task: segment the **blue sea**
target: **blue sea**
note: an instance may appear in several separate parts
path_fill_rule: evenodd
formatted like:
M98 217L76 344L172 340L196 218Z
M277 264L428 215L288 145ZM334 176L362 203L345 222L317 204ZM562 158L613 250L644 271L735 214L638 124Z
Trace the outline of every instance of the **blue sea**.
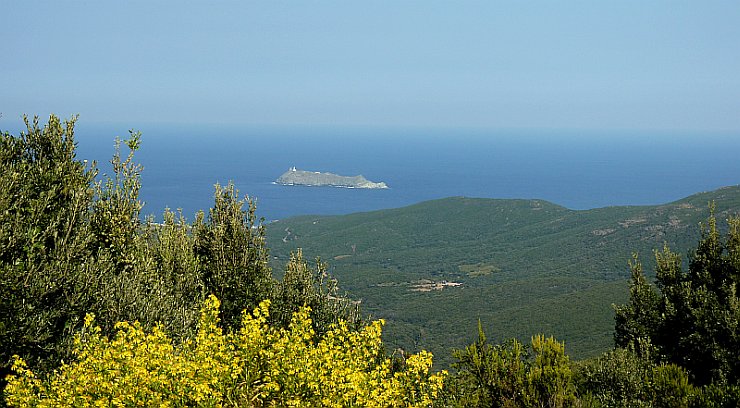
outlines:
M188 126L156 124L139 126L143 134L141 148L135 157L143 166L141 198L145 203L144 212L160 219L165 207L182 209L188 220L192 220L196 211L212 207L214 184L233 181L241 193L257 199L258 215L269 221L304 214L343 214L406 206L423 201L452 196L542 199L573 209L584 209L620 205L641 205L665 203L699 192L740 183L740 134L718 134L616 131L612 132L575 131L390 128ZM386 190L373 190L275 185L273 181L292 166L305 170L331 172L343 175L363 175L371 181L386 182L390 188ZM99 161L102 172L108 172L115 136L127 137L127 126L77 123L78 158Z

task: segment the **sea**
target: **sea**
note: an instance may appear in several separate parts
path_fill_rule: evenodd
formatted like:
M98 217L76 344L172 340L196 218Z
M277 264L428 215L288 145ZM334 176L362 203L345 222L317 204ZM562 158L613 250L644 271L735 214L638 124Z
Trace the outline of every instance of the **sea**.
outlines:
M257 201L257 215L267 222L299 215L334 215L408 206L419 202L453 196L480 197L502 199L542 199L571 209L582 210L608 206L661 204L677 200L692 194L740 183L740 133L561 130L484 130L478 129L315 126L258 126L146 124L138 127L142 134L142 144L134 159L143 166L140 198L144 203L143 216L151 215L160 220L165 208L180 209L190 222L198 210L207 211L213 204L214 184L233 182L241 193ZM98 162L101 173L109 174L115 136L128 137L128 127L115 124L86 124L80 120L76 129L78 159ZM391 188L380 190L277 185L273 181L293 166L303 170L329 172L347 176L362 175L374 182L384 182Z

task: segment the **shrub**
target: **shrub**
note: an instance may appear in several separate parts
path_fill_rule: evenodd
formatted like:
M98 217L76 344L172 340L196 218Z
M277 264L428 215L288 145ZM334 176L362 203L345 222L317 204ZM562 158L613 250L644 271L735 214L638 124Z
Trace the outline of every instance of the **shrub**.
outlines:
M433 356L425 351L409 357L404 371L391 373L391 360L382 355L381 333L383 321L376 321L353 333L343 322L333 326L319 342L315 341L308 307L295 313L288 329L268 326L269 301L262 302L251 314L243 313L240 330L224 334L219 325L219 301L211 295L202 310L197 337L176 345L158 326L147 332L139 323L118 323L116 336L108 340L93 323L91 314L86 318L85 331L74 338L76 359L45 378L37 378L19 357L14 362L15 375L10 376L6 394L9 405L34 406L59 404L121 406L125 405L202 406L429 406L440 393L446 373L429 374Z
M327 273L327 265L318 260L313 268L303 257L302 252L299 248L296 252L292 253L289 261L286 265L283 278L276 286L272 298L273 303L271 317L271 321L279 326L286 327L290 321L293 314L303 306L310 307L313 327L318 335L323 335L331 325L343 320L351 327L357 327L362 321L359 310L359 303L345 297L339 292L338 283Z
M653 364L648 360L640 357L634 352L624 349L617 349L605 353L595 358L579 362L575 366L575 376L579 394L597 402L599 406L621 408L649 406L652 399L650 392L650 376Z
M514 339L502 345L493 345L488 343L482 327L479 322L479 338L475 343L455 353L457 361L454 366L459 370L451 384L449 397L451 405L491 407L569 407L577 404L569 360L564 351L564 344L556 341L553 337L536 336L532 338L531 354L523 344Z
M687 407L693 401L700 391L691 385L686 370L673 364L655 364L650 359L631 350L616 349L589 360L576 364L576 381L579 393L603 407Z

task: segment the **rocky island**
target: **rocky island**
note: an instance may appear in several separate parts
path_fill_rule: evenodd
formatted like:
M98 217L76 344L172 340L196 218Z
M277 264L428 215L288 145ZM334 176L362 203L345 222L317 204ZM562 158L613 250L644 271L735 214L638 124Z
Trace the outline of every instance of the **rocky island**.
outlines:
M351 188L378 189L386 189L389 187L383 182L371 182L361 175L355 176L343 176L331 173L327 173L299 170L293 167L279 177L276 181L277 184L288 185L319 186L325 186Z

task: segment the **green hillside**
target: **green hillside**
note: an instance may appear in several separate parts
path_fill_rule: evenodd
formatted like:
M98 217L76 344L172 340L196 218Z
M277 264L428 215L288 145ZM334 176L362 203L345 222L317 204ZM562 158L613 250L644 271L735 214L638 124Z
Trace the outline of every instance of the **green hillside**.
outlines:
M456 197L426 202L404 208L339 216L303 216L271 223L267 229L268 244L277 270L288 258L290 251L300 247L308 258L319 257L329 264L332 273L352 298L361 300L364 311L375 318L384 318L387 322L385 337L388 346L414 351L424 348L434 352L439 363L447 364L451 349L470 344L479 318L492 339L501 340L512 337L526 339L534 333L551 334L566 342L568 353L577 358L592 356L612 347L613 319L612 303L624 303L627 298L628 262L633 252L639 253L648 271L652 266L652 251L667 243L676 251L683 254L696 245L700 232L699 224L709 216L709 202L715 202L718 219L740 212L740 185L694 195L676 202L655 206L627 206L575 211L541 200L499 200Z

